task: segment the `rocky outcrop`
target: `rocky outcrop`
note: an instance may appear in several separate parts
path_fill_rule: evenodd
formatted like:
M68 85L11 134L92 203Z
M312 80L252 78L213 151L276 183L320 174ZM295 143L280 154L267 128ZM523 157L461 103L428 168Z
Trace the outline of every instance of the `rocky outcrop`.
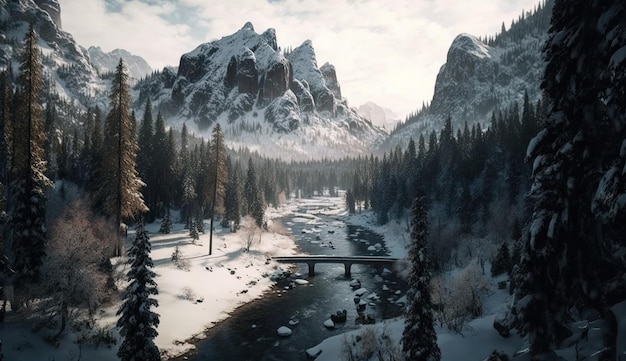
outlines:
M37 5L43 10L47 12L58 29L62 29L61 16L61 9L58 0L34 0Z
M315 102L310 90L308 83L304 80L301 81L297 79L294 79L291 84L290 88L296 96L301 110L305 112L311 112L315 110Z
M54 86L62 92L75 99L79 103L88 103L93 104L93 98L102 86L97 77L97 73L89 61L89 56L85 50L77 44L71 35L60 28L60 6L57 0L43 0L35 2L31 0L0 0L0 14L3 30L11 29L10 37L5 31L0 31L0 68L6 68L10 62L15 61L21 48L29 24L33 24L39 39L39 45L47 50L43 62L44 70L53 81L50 85ZM85 89L91 89L90 100L86 95Z
M334 97L338 100L342 99L340 87L337 78L335 68L332 64L326 63L320 68L320 70L325 80L326 85L329 90L333 93Z
M259 95L259 107L264 107L275 99L284 94L286 90L288 90L291 83L292 77L291 64L279 53L275 53L275 56L270 61L263 76L263 80L262 89Z
M467 34L459 34L454 40L448 52L446 64L442 66L437 77L431 108L433 112L441 114L454 113L472 103L477 95L477 87L484 88L480 86L494 83L497 75L496 66L490 48L471 35ZM477 105L477 109L490 108L496 100L487 92Z
M336 99L334 94L327 86L324 76L318 67L314 50L310 40L306 40L302 45L294 49L288 56L289 61L292 63L295 79L306 79L310 87L310 91L314 98L317 111L322 112L326 112L330 116L335 116Z
M237 74L237 85L240 93L252 94L256 95L258 91L258 71L256 67L256 59L254 53L250 49L246 48L240 58L239 58Z
M265 115L266 121L273 125L273 129L277 132L282 133L286 133L294 130L298 128L300 119L299 114L300 111L295 94L289 90L280 97L276 99L266 108Z

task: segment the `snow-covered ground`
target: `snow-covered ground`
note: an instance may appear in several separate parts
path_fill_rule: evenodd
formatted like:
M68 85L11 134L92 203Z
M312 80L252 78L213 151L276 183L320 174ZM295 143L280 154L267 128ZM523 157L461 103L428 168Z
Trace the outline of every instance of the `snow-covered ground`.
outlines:
M160 222L146 225L152 246L151 256L154 263L159 293L156 297L160 306L154 310L160 315L159 334L155 341L160 350L168 357L179 355L194 347L188 340L202 337L204 330L224 319L239 306L263 295L273 285L272 276L282 273L281 267L276 263L267 259L272 256L296 254L294 239L284 232L264 232L260 243L253 243L250 252L243 252L244 242L244 232L232 233L218 226L213 236L213 255L208 255L209 246L208 221L205 225L206 234L201 234L199 240L194 244L182 224L174 224L171 234L158 234ZM55 345L46 342L46 337L55 334L56 330L33 330L34 325L9 310L4 323L0 323L0 338L3 344L2 350L6 360L76 360L80 358L84 360L102 361L117 360L117 346L107 347L79 346L75 343L79 332L69 332ZM104 329L110 329L113 336L118 337L114 326L118 318L115 314L119 307L119 301L102 311L97 324ZM278 209L268 209L266 215L270 223L270 230L277 228L272 226L272 220L293 211L298 204L290 203ZM177 245L188 264L188 270L179 269L170 259ZM134 234L129 233L128 239L134 239Z
M203 234L195 245L181 224L175 224L171 235L158 234L159 222L147 225L151 238L152 252L159 292L157 299L160 305L155 311L160 314L159 336L154 341L167 358L179 355L195 347L189 340L202 338L204 330L224 319L239 306L263 295L273 285L272 276L283 272L278 264L267 259L271 256L296 254L294 239L285 232L263 232L261 244L254 242L249 253L243 252L245 232L231 233L217 226L213 241L213 255L208 255L209 234ZM506 289L500 291L495 285L506 277L490 278L488 263L485 271L493 292L483 298L483 315L470 321L460 334L443 327L436 328L443 361L470 360L484 360L495 349L510 355L524 349L524 340L514 334L503 339L492 326L495 315L507 304L510 297ZM46 338L57 330L42 329L34 332L32 323L9 311L4 323L0 323L0 338L5 360L75 360L116 361L117 346L78 346L76 342L81 333L70 331L56 344L47 343ZM268 209L266 214L272 231L272 220L290 214L296 214L298 207L307 206L311 209L301 217L301 222L313 222L317 214L334 216L350 224L363 226L385 236L385 245L393 257L405 257L409 237L406 223L393 221L382 227L376 225L374 216L369 211L356 215L346 215L341 198L318 198L311 200L298 200L287 204L278 209ZM400 317L329 338L307 350L311 355L319 354L317 361L344 359L345 345L370 327L387 334L392 345L399 347L405 320ZM596 355L602 347L603 320L588 323L583 321L571 325L575 335L570 343L557 353L566 360L575 359L577 350L586 355ZM119 302L103 310L99 317L98 326L103 330L110 330L112 337L118 337L115 327ZM170 259L177 245L188 263L188 270L179 269ZM581 333L588 328L588 340L576 343ZM528 354L523 354L515 360L524 361L529 360ZM454 268L446 276L453 276L460 271Z

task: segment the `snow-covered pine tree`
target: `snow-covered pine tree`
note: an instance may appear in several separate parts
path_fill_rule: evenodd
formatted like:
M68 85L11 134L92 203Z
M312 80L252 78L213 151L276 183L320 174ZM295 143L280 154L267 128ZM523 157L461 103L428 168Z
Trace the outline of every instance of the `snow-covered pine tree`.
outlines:
M12 236L12 250L13 268L16 272L16 291L20 290L21 282L37 281L46 251L47 240L46 223L46 200L45 189L51 186L50 180L45 176L46 166L43 155L43 145L45 137L43 130L43 110L40 99L42 86L42 75L41 54L38 45L38 38L32 25L28 30L21 55L18 81L19 91L17 108L14 115L13 134L13 147L10 191L8 200L10 213L9 225Z
M165 234L169 234L171 232L172 224L171 218L170 215L170 210L171 209L167 208L164 218L163 218L160 226L159 233Z
M425 198L419 190L411 210L411 244L408 255L412 263L412 269L408 281L410 288L407 294L408 305L406 309L405 327L402 337L402 348L408 361L435 361L441 359L441 354L437 342L437 336L434 329L434 319L430 283L431 278L430 271L430 261L427 251L427 244L428 224Z
M523 335L528 334L531 354L535 356L548 352L568 335L569 310L573 307L592 307L604 312L606 305L598 271L606 260L612 258L606 237L613 233L602 230L591 209L592 202L600 181L599 172L615 162L615 149L624 148L618 133L613 130L617 119L625 116L612 114L608 95L612 94L611 71L607 71L607 65L620 58L618 47L623 52L624 37L611 55L606 51L614 45L607 32L603 34L603 26L612 21L616 29L621 27L623 37L624 5L620 2L599 2L580 0L555 0L548 39L543 49L547 62L541 86L548 102L548 116L542 128L528 146L527 157L533 159L533 183L529 197L534 206L527 239L517 273L514 278L517 288L515 310L517 331Z
M151 246L148 233L145 228L144 222L141 218L137 226L135 241L127 252L130 269L127 276L129 283L123 295L124 301L117 313L120 317L117 323L123 340L117 353L118 357L123 361L156 361L161 359L158 348L154 343L154 339L158 334L156 329L159 324L159 315L151 310L154 307L158 307L158 301L150 296L158 294L157 285L154 279L156 275L152 270L153 264L150 254Z

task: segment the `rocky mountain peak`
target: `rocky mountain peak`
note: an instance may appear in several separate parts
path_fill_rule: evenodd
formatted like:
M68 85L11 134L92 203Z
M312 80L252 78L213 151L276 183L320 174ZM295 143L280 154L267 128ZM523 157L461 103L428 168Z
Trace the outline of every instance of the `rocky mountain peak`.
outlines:
M145 98L149 96L154 105L160 104L161 109L167 109L167 116L196 124L200 131L210 128L219 121L226 133L232 136L252 129L288 135L299 133L294 139L300 139L313 127L320 127L313 134L331 133L332 141L328 140L326 152L346 142L355 142L348 148L352 151L365 150L374 139L383 136L383 132L358 114L342 97L335 67L329 63L319 68L311 40L304 41L302 45L290 51L283 51L278 47L275 29L271 28L260 34L256 33L251 23L247 23L233 34L211 42L202 44L192 51L181 56L177 75L171 86L164 84L156 86L158 76L138 84L139 97L145 104Z

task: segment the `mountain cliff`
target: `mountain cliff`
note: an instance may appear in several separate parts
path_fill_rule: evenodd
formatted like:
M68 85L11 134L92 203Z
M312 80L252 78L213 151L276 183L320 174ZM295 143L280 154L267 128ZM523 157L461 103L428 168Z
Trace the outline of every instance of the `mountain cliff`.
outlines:
M545 66L542 56L542 49L547 35L552 5L552 1L547 1L544 6L540 6L531 13L525 13L512 23L509 29L493 37L478 38L469 34L459 34L453 41L447 53L446 63L442 65L437 76L432 100L429 105L411 116L386 139L377 145L378 150L393 149L397 144L406 145L411 137L416 140L422 134L438 131L442 128L447 117L451 117L453 128L458 130L466 122L471 125L479 122L483 128L487 127L492 113L510 106L517 102L520 106L527 91L531 101L535 101L541 97L540 82Z
M263 151L273 148L271 154L289 157L315 157L319 156L338 157L367 151L370 144L385 135L383 131L361 116L342 97L335 67L327 63L319 68L312 42L307 40L291 51L283 51L278 46L275 30L269 29L260 34L256 33L252 24L248 22L239 31L215 41L199 45L196 49L181 56L178 69L168 68L140 82L135 88L138 100L135 105L139 111L148 98L176 123L186 122L196 126L198 132L206 131L219 122L224 129L228 141Z

